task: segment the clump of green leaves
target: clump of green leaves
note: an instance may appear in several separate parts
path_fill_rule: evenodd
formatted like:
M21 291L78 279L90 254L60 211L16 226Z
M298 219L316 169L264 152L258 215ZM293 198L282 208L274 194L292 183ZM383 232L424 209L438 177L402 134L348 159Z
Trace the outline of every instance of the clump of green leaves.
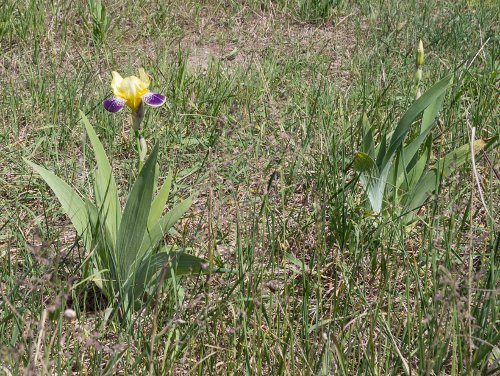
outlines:
M470 144L463 145L432 163L431 158L432 138L431 131L437 122L436 119L442 107L446 91L452 85L453 75L448 75L434 85L414 102L400 120L394 132L385 132L380 135L381 143L375 147L374 130L368 123L368 118L364 116L362 122L365 132L362 144L362 149L355 157L353 166L360 175L360 180L366 191L371 210L376 213L382 213L384 203L392 203L392 213L403 217L404 223L408 224L416 218L415 210L422 206L428 197L439 188L441 180L452 174L456 169L467 161L471 149ZM409 142L405 144L405 138L421 114L422 114L419 134ZM486 145L485 140L476 140L474 146L475 153L480 152Z
M162 216L163 211L169 196L172 179L170 173L154 198L153 196L158 176L157 169L158 146L155 147L140 172L132 188L122 211L118 197L117 188L110 164L102 145L85 115L80 113L95 154L97 167L93 173L95 204L80 195L64 181L46 169L29 161L26 161L45 181L52 189L82 240L85 247L90 254L88 274L85 278L96 283L106 296L125 318L135 308L140 307L144 295L156 286L161 278L202 272L204 268L204 260L175 249L175 247L163 244L164 236L192 205L192 197L183 200L168 213Z

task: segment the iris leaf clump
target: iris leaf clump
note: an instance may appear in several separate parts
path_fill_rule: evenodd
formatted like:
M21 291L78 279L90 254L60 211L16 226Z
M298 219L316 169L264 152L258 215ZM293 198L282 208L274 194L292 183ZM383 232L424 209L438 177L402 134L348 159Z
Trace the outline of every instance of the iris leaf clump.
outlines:
M375 147L374 129L369 125L367 117L363 116L362 123L365 130L361 151L356 154L353 165L355 170L359 173L360 181L366 191L368 201L372 211L377 214L388 211L384 209L392 207L394 214L402 217L405 224L413 222L416 218L415 211L423 205L429 196L439 188L441 180L451 175L457 168L468 161L471 149L470 143L460 146L433 162L431 158L432 146L432 136L431 132L437 121L438 114L442 108L445 95L453 80L453 75L448 75L435 84L415 101L401 118L393 132L383 132L380 136L380 143ZM420 132L409 142L405 143L406 138L421 115ZM473 150L477 153L484 149L487 144L485 140L475 140Z
M122 314L140 307L145 295L156 286L161 278L168 278L174 275L196 274L204 271L204 260L164 244L163 238L180 218L187 212L193 201L192 196L175 205L167 214L162 215L169 196L172 178L170 173L156 195L154 191L158 177L156 172L157 168L158 146L154 147L132 187L123 210L120 205L117 187L108 158L100 141L85 115L81 112L81 118L93 148L96 160L96 168L93 173L95 203L78 193L64 181L48 170L32 162L25 160L45 181L53 191L89 253L90 272L88 279L94 281L111 303L116 303Z

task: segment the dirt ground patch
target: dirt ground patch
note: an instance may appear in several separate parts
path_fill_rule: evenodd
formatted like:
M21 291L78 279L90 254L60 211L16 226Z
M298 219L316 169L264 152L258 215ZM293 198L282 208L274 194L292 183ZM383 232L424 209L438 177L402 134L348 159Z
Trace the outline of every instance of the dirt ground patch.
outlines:
M349 24L349 15L339 20L335 23L329 22L318 24L300 22L284 15L252 13L246 16L236 17L229 22L222 17L206 16L201 18L201 28L188 27L180 42L180 46L189 51L188 67L192 70L198 71L207 69L210 58L223 60L227 66L244 66L270 53L285 55L299 54L306 55L319 54L331 59L331 73L335 76L347 81L349 80L348 63L351 59L356 46L354 29Z

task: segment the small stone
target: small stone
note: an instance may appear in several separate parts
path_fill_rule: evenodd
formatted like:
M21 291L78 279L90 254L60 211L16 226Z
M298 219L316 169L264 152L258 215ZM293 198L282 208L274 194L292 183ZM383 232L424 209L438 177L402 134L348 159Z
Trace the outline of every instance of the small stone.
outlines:
M76 312L72 309L66 309L63 314L64 318L69 321L71 321L75 320L77 316Z

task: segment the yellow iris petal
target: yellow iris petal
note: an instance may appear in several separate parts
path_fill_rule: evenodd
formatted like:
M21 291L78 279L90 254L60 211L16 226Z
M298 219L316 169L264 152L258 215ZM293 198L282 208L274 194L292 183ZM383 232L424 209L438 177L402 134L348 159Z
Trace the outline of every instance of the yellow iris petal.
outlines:
M113 78L111 84L114 95L125 100L128 107L135 112L142 101L141 97L149 91L150 80L149 77L142 68L139 71L139 77L133 76L122 78L119 73L113 71L112 74Z
M150 83L150 79L143 68L140 68L139 71L139 77L142 82L148 87L149 87Z

